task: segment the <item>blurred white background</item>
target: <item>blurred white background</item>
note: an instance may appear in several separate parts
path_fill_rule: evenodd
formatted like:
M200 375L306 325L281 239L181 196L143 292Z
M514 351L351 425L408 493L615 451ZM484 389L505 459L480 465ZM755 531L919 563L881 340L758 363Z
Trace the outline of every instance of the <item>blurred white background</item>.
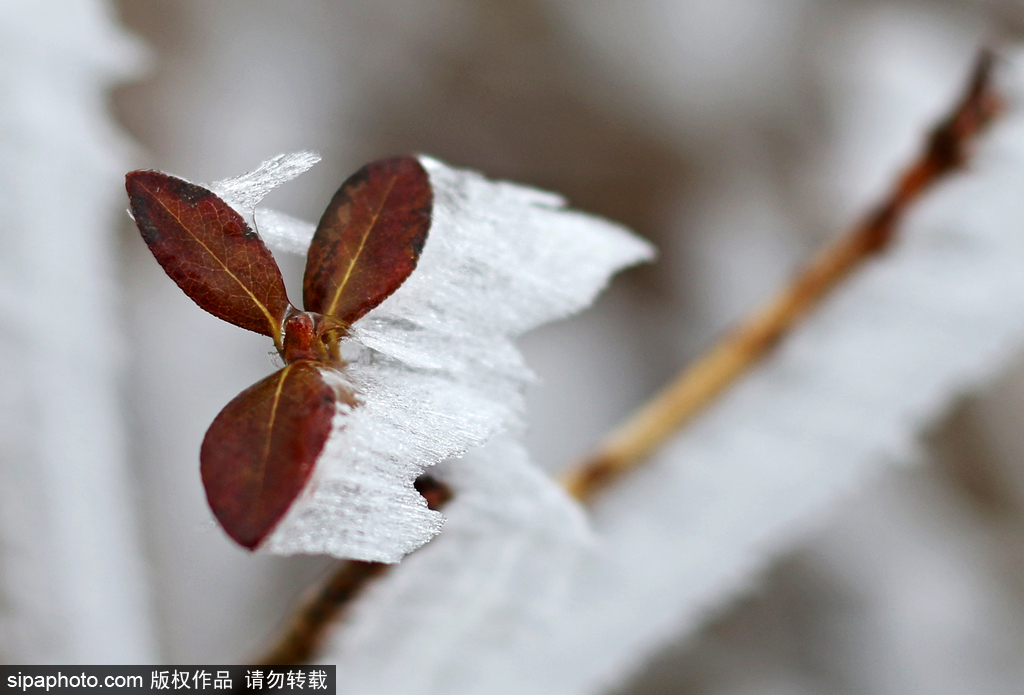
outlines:
M569 463L728 326L789 277L800 261L869 205L916 148L925 129L950 103L982 42L1014 39L1024 28L1024 5L1013 2L810 0L382 0L283 2L260 0L122 0L107 9L148 47L148 58L126 51L117 59L146 67L111 93L110 113L135 142L125 168L157 168L204 182L237 174L280 152L314 148L325 158L313 171L271 195L267 204L314 221L341 180L367 160L398 152L426 152L455 165L561 192L574 206L626 223L660 247L658 263L623 275L588 313L528 335L521 344L542 382L529 393L530 453L552 472ZM983 393L959 401L926 437L918 465L888 474L835 508L738 601L722 607L700 633L653 655L622 694L1018 693L1024 684L1024 362ZM120 216L108 263L119 283L110 289L122 387L116 397L147 578L155 657L170 663L241 662L257 653L296 597L331 564L323 559L255 557L233 545L212 522L198 476L197 451L206 428L224 403L269 370L268 342L200 312L164 275L127 219ZM301 267L297 259L281 259L294 297ZM21 647L11 647L6 659L18 662Z

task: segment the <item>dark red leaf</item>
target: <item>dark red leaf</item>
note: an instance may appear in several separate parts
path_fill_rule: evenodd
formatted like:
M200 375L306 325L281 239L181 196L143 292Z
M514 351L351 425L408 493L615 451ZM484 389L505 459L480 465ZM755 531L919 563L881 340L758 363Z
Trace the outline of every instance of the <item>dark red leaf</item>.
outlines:
M254 549L276 525L305 485L330 433L338 399L354 405L353 393L340 390L326 381L316 363L309 361L296 361L242 392L220 412L206 433L200 453L202 477L210 506L228 535L247 548Z
M289 306L281 273L269 250L238 213L209 190L157 171L134 171L126 175L126 185L133 215L144 240L165 271L194 302L213 315L246 329L273 337L277 345L281 346L281 325Z
M429 230L433 196L427 173L416 158L398 157L369 163L348 179L335 195L320 221L309 251L304 280L304 305L306 310L337 317L349 325L384 300L402 284L415 267Z

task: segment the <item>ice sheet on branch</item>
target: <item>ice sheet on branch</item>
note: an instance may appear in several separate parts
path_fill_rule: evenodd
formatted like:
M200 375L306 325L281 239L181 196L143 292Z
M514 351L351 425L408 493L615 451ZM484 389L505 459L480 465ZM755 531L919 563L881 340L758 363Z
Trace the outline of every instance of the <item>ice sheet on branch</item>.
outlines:
M593 541L582 510L546 474L531 464L522 445L509 435L498 435L489 444L439 466L438 473L456 492L445 511L449 518L444 531L428 548L409 556L387 581L370 586L368 595L347 618L347 629L338 632L330 651L337 654L343 692L406 693L412 685L424 692L459 692L449 677L499 680L516 666L502 656L513 642L523 643L544 638L548 623L559 614L571 574L564 571L580 559ZM364 667L364 663L386 663L396 666L384 671ZM389 618L401 615L406 629L397 631ZM511 622L520 628L512 634L506 628Z
M522 389L532 376L511 339L525 331L587 307L614 271L652 257L652 248L616 224L568 209L559 196L508 183L491 181L473 172L454 170L430 158L422 158L434 191L433 222L416 270L398 291L356 323L341 350L350 363L348 373L364 399L361 406L341 415L307 487L260 549L275 553L323 553L372 561L395 562L433 537L444 522L440 513L428 509L412 483L426 468L479 446L499 431L519 428L523 409ZM273 249L293 251L306 248L313 228L284 215L256 211L261 233ZM243 209L256 197L230 190L226 200ZM250 184L264 193L263 176L247 175ZM275 173L274 165L256 171Z
M746 585L774 554L794 543L823 513L857 485L892 463L911 458L918 432L942 414L953 398L995 376L1024 343L1024 197L1024 116L1019 108L999 121L973 161L973 171L942 184L911 216L894 248L856 273L757 369L642 468L601 499L594 510L595 545L587 555L546 553L558 544L534 535L532 551L549 559L541 568L523 548L523 531L496 530L484 551L469 539L475 519L453 516L440 541L423 549L359 600L325 660L339 663L339 692L413 694L526 693L567 695L604 692L634 670L657 649L694 629L705 615ZM543 621L532 610L519 614L515 607L530 603L532 581L564 587L558 606L547 605ZM500 570L487 571L504 552L512 559ZM462 553L462 563L446 560Z

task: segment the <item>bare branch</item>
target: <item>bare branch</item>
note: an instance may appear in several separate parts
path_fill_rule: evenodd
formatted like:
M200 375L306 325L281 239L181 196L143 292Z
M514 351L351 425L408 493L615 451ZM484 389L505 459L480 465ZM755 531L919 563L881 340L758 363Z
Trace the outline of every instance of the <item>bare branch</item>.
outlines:
M992 86L991 76L994 58L990 50L981 51L965 93L952 112L933 129L921 153L896 181L888 197L845 235L816 255L790 285L742 322L604 440L598 449L562 476L563 485L575 498L586 501L618 476L642 463L650 454L763 357L804 316L855 267L887 246L908 208L934 183L965 164L971 142L998 111L1001 103Z
M561 478L566 489L580 501L587 501L614 479L640 464L660 445L770 351L781 338L853 269L888 245L907 210L929 187L967 162L970 144L996 114L1002 104L991 83L994 55L987 49L980 54L965 93L955 109L932 130L920 155L896 181L890 194L851 231L815 256L791 284L742 323L687 369L606 439L596 451ZM308 599L301 604L284 634L272 649L254 663L272 665L302 663L314 657L329 628L369 582L385 573L390 564L347 561ZM416 483L431 509L438 509L450 499L450 489L425 475Z
M306 663L314 657L326 633L347 605L356 598L370 581L386 573L392 565L383 563L356 561L342 561L322 586L317 589L299 605L284 633L267 653L252 662L259 665L284 665ZM438 510L451 498L451 491L446 485L429 476L422 476L416 482L416 488L426 500L430 509Z

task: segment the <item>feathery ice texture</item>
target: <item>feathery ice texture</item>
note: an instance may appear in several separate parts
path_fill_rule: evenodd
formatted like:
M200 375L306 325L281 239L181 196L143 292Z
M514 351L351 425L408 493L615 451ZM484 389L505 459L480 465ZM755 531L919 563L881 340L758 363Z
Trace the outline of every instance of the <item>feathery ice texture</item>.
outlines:
M257 169L238 176L216 182L211 186L211 190L223 199L232 203L245 211L252 211L259 202L273 189L307 171L322 158L317 154L306 150L294 153L282 154L262 163Z
M154 663L156 651L145 587L141 548L134 528L118 393L124 356L115 299L112 232L122 217L118 184L126 167L127 147L105 111L107 89L139 63L140 51L115 25L104 2L25 0L0 3L0 129L0 244L0 363L0 587L0 662L9 663Z
M434 191L433 222L416 270L394 294L356 323L342 347L350 376L364 402L350 412L339 412L335 428L304 491L260 548L276 554L321 553L364 560L395 562L437 534L444 520L439 512L429 510L412 484L425 469L481 445L499 431L519 429L523 408L522 389L531 376L511 339L518 334L587 307L614 271L652 257L651 248L626 230L605 220L566 210L559 196L507 183L489 181L476 173L456 170L423 157ZM232 205L249 207L271 188L262 182L269 178L279 183L302 169L289 163L298 156L275 158L241 179L248 182L243 188L214 184ZM283 215L256 211L262 236L273 249L295 250L307 247L313 228Z
M995 375L1024 342L1024 196L1024 115L1018 110L1001 119L975 158L973 169L938 188L908 220L895 247L852 277L753 374L728 393L644 467L601 498L593 511L593 547L570 552L554 527L536 529L533 512L505 508L500 492L471 511L458 494L446 510L450 517L443 536L369 590L355 606L325 659L339 664L339 692L412 694L529 693L566 695L603 692L631 672L656 649L692 631L704 615L749 583L750 577L855 486L892 463L912 457L916 433L942 413L952 398ZM498 467L482 461L494 444L451 465L484 474ZM541 611L520 609L531 604L539 580L548 598ZM480 523L505 514L504 524Z
M445 508L448 518L444 532L427 547L407 558L389 577L369 587L366 596L352 607L325 660L339 666L339 693L491 693L495 683L507 682L508 692L533 692L515 688L522 683L515 655L532 644L544 644L552 622L562 614L576 566L593 548L594 540L581 508L530 461L523 446L505 433L460 458L441 463L437 472L457 493ZM391 668L365 667L366 662ZM398 630L399 615L406 624Z

